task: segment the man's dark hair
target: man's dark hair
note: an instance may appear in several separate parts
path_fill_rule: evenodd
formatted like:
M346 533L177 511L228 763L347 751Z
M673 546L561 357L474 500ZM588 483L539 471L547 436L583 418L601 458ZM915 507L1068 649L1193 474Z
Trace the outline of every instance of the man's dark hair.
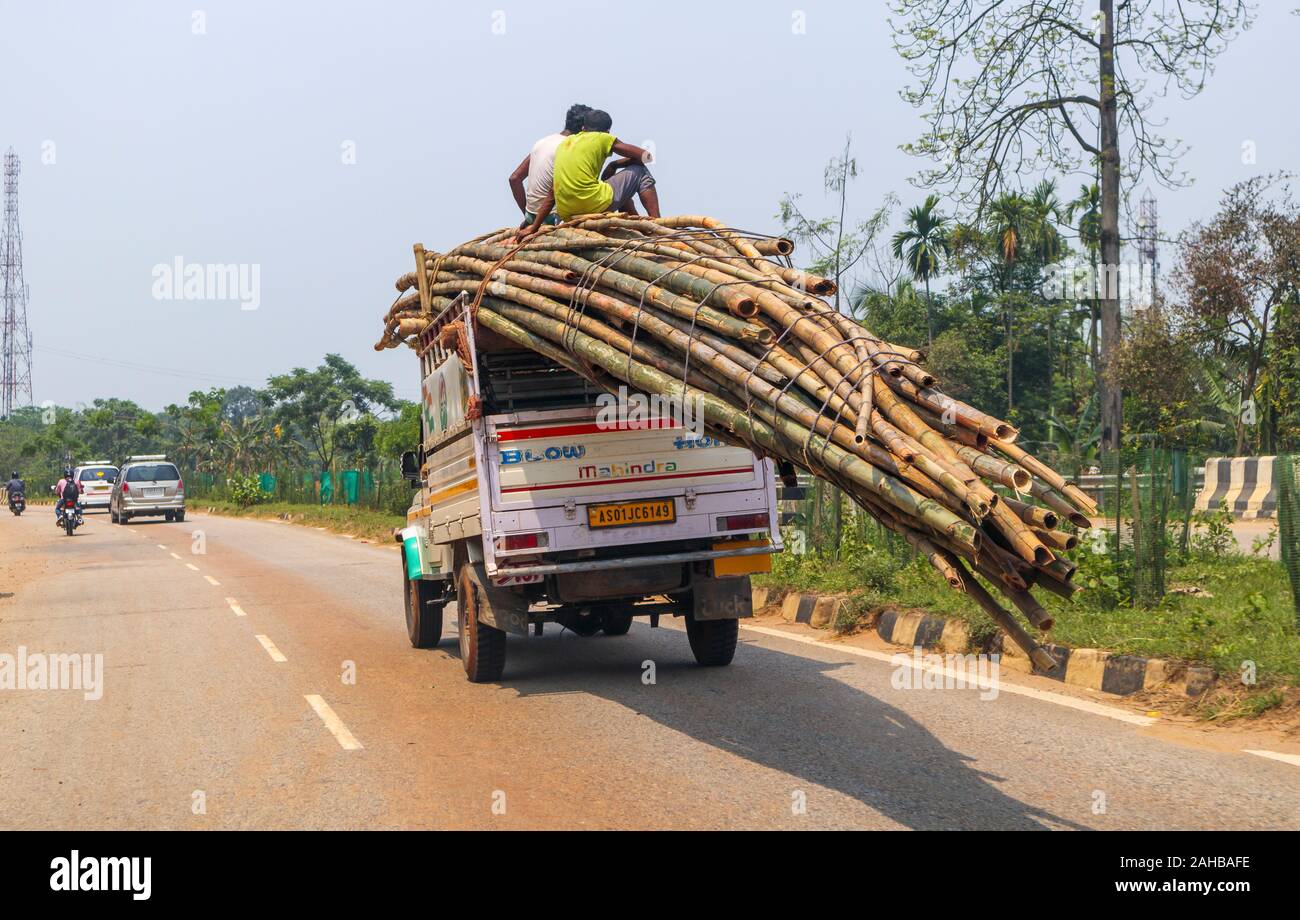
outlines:
M583 129L583 120L587 113L592 111L591 107L581 104L574 104L567 110L565 121L565 130L575 134Z
M586 114L583 121L583 130L595 132L608 132L612 126L612 118L606 111L593 109Z

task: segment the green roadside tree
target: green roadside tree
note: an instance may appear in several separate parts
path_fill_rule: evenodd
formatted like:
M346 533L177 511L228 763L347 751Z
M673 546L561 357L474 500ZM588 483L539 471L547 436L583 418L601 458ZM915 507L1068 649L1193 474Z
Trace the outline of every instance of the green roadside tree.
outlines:
M304 442L322 470L330 468L341 443L342 429L377 409L391 410L395 405L392 383L364 378L354 366L337 354L328 354L322 364L314 370L295 368L289 373L270 377L265 390L274 420L292 432Z
M1244 0L1097 0L1089 17L1084 0L890 0L895 46L914 79L902 93L904 100L925 111L925 129L918 140L902 149L935 162L918 176L918 184L926 189L945 188L982 214L990 203L1026 175L1040 171L1100 173L1099 247L1101 264L1118 271L1120 264L1120 210L1125 191L1147 173L1166 186L1186 181L1176 168L1183 147L1162 136L1154 102L1172 88L1191 98L1203 88L1217 57L1237 33L1254 22L1254 5ZM1121 329L1119 291L1106 288L1099 299L1101 369L1119 346ZM1104 374L1100 384L1103 449L1120 447L1121 397Z

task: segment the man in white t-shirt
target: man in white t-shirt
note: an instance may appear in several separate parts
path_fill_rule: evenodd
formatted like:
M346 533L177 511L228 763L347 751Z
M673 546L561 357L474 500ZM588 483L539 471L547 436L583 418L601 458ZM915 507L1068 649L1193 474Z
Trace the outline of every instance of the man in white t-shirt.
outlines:
M591 110L589 106L575 103L567 112L564 131L548 135L537 141L530 152L509 177L509 184L516 202L524 214L524 218L520 226L521 230L535 224L539 215L543 218L542 223L556 223L552 185L555 154L558 147L564 138L581 130L584 117ZM524 179L528 180L526 189Z

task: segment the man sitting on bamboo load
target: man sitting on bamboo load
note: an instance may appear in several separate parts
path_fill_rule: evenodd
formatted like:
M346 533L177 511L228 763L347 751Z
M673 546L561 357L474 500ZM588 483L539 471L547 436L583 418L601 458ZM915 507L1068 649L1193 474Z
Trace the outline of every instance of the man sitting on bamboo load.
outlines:
M553 193L556 210L561 221L577 215L613 211L637 214L634 199L638 196L650 217L661 217L654 178L645 165L653 158L646 150L620 141L608 132L613 120L605 111L593 110L584 116L583 131L563 139L556 151L553 180ZM520 239L540 230L543 221L537 218L532 225L520 231ZM620 157L601 168L612 152Z
M554 224L558 221L553 211L554 201L552 190L554 162L557 149L564 139L582 130L584 116L591 111L591 107L581 104L573 104L566 113L564 130L543 137L534 144L530 152L510 176L509 183L512 193L524 216L520 229L544 223Z

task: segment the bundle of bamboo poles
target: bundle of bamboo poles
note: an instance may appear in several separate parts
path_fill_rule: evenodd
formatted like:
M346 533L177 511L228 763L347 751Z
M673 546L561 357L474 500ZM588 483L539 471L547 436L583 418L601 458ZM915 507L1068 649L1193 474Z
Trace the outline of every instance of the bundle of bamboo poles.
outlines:
M835 283L791 267L791 241L735 230L705 216L645 218L609 214L581 216L518 242L512 228L493 232L440 254L415 246L417 270L400 277L377 350L415 343L434 317L461 296L470 300L476 325L517 346L540 353L610 391L620 387L701 407L708 434L794 464L843 489L866 511L924 555L954 589L966 592L1042 670L1054 663L1030 632L979 582L981 577L1000 591L1036 631L1050 629L1053 619L1030 593L1034 586L1069 598L1076 566L1059 554L1078 539L1060 526L1086 527L1098 508L1086 494L1016 444L1016 428L942 392L917 350L883 341L821 299L835 293Z

